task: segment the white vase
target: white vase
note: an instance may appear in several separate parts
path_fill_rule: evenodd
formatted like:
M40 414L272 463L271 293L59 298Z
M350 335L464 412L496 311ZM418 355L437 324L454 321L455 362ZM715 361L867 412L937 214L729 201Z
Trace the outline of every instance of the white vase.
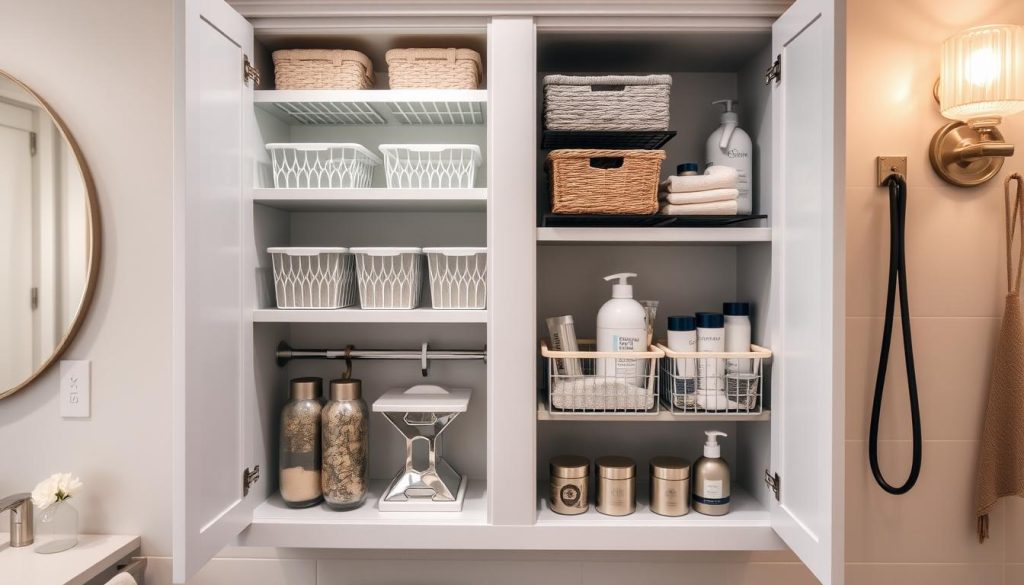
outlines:
M35 544L34 551L41 554L49 554L64 551L74 547L78 541L78 512L69 501L65 500L54 503L39 513L36 528Z

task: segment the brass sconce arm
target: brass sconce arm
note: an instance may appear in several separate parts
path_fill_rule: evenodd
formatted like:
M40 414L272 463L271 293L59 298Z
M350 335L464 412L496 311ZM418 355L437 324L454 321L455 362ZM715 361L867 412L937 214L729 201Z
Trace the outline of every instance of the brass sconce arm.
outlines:
M932 139L929 151L931 164L938 175L946 181L956 186L975 186L983 183L997 174L1001 168L1005 158L1014 155L1015 145L1005 142L998 128L992 125L974 126L960 122L951 122L940 129Z

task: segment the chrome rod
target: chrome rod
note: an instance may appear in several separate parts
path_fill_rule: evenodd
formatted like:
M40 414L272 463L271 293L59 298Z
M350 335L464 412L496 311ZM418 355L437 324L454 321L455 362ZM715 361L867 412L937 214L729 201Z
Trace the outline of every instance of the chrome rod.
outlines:
M485 360L487 355L486 350L431 350L424 348L417 350L369 349L352 349L348 352L344 349L293 349L287 343L282 342L275 353L279 365L283 365L294 359L339 359L366 360L439 360L456 361Z

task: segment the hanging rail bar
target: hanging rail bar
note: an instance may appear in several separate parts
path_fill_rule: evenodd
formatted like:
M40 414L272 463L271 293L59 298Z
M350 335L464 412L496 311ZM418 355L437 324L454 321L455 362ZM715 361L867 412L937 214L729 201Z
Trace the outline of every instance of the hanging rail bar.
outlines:
M350 350L342 349L338 350L320 349L294 349L285 342L281 342L278 346L276 356L278 365L282 366L294 359L338 359L365 360L419 360L423 366L426 371L426 362L430 360L462 361L477 360L486 360L486 350L429 350L426 342L419 350L359 349L354 348Z

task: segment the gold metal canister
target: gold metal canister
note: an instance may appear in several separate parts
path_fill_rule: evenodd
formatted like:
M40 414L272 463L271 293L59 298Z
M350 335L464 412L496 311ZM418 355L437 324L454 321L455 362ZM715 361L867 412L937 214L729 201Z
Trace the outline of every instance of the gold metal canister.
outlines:
M582 514L589 509L589 471L590 461L586 457L570 455L552 457L549 463L550 481L549 508L556 513L566 515Z
M650 501L651 511L657 514L665 516L683 516L690 511L689 499L690 495L690 463L682 458L662 456L653 458L650 462Z
M635 477L636 467L634 462L627 457L613 456L607 456L596 459L597 477L597 511L603 514L615 516L625 516L633 513L636 507L635 486Z

